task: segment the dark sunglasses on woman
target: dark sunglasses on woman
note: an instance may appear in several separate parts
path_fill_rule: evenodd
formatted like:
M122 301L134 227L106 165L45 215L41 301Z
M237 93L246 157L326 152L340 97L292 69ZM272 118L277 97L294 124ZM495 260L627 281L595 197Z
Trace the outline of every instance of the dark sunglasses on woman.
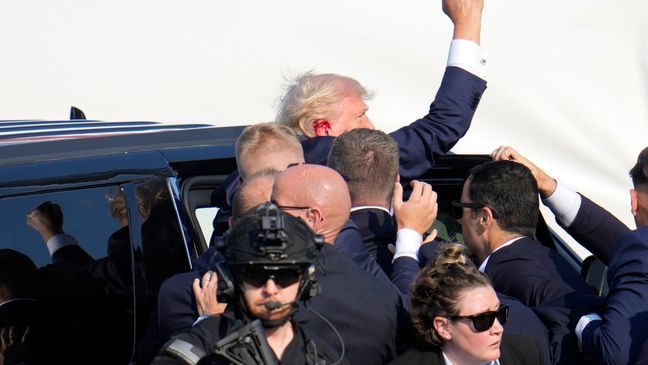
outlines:
M489 329L493 326L495 319L497 318L501 325L505 324L508 318L509 309L508 305L501 305L497 311L490 311L468 316L456 316L450 317L451 320L466 319L470 319L476 332L483 332Z

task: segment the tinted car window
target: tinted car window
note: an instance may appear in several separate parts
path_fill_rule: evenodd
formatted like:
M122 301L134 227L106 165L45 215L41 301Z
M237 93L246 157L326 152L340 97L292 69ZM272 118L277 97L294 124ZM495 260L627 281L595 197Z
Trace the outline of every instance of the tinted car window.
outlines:
M0 246L4 248L11 248L26 254L40 267L51 262L51 257L40 235L26 223L26 215L43 202L49 201L59 205L63 214L63 228L66 233L73 235L86 252L94 258L106 257L108 248L107 244L109 236L121 227L117 219L112 216L109 199L119 193L119 187L103 187L99 188L30 195L11 198L0 199L0 209L3 213L3 218L0 224Z
M0 247L12 249L29 257L38 267L37 276L38 290L33 290L30 296L16 296L21 300L28 300L35 308L25 316L23 329L30 326L30 333L25 342L30 350L30 360L39 363L43 361L54 363L83 363L94 357L102 359L99 363L126 363L132 354L134 327L132 258L127 205L120 185L25 195L0 199L0 207L4 218L0 224ZM50 252L45 244L52 234L61 242L70 243ZM31 227L27 223L29 213ZM9 317L9 325L14 325Z

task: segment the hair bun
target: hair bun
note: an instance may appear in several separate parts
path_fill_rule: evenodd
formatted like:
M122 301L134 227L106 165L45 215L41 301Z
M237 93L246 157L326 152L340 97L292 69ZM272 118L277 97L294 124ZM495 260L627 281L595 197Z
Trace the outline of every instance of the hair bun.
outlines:
M437 249L437 257L435 261L434 260L434 265L438 267L451 265L458 264L464 265L472 263L468 257L469 255L469 250L464 246L460 244L456 243L449 243L441 246Z

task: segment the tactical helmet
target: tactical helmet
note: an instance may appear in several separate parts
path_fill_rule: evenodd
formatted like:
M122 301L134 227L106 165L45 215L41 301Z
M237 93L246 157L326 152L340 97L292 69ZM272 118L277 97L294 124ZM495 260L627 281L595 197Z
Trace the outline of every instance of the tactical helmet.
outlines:
M260 205L255 213L238 219L227 236L223 253L226 261L230 266L251 265L263 265L268 269L276 269L287 266L306 266L312 264L315 257L315 244L321 244L322 238L314 233L307 224L300 219L284 213L275 205L270 203Z

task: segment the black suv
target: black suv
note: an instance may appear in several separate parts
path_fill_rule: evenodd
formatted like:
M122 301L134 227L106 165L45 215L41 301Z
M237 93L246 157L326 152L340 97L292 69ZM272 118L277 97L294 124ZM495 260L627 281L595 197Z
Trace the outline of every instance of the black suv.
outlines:
M217 127L201 125L168 126L155 123L110 123L72 120L60 122L0 122L0 210L3 216L0 231L0 247L13 249L27 255L43 270L59 260L37 232L26 223L27 214L45 201L60 206L63 216L63 230L74 238L92 260L83 270L102 283L104 296L98 308L117 314L105 329L114 331L108 336L120 339L104 345L121 347L106 349L124 363L131 359L135 346L146 330L157 302L157 292L162 281L175 274L191 269L192 261L207 249L212 231L212 221L219 208L212 203L212 193L236 167L234 142L244 127ZM439 194L441 215L450 211L450 202L460 196L463 183L471 167L489 159L485 155L450 155L439 159L435 168L424 180L430 182ZM553 236L541 219L538 236L546 245L555 245ZM86 309L80 311L75 323L93 318ZM65 351L79 351L78 344L70 343ZM570 259L576 267L582 263L573 255ZM56 295L57 286L46 288Z

